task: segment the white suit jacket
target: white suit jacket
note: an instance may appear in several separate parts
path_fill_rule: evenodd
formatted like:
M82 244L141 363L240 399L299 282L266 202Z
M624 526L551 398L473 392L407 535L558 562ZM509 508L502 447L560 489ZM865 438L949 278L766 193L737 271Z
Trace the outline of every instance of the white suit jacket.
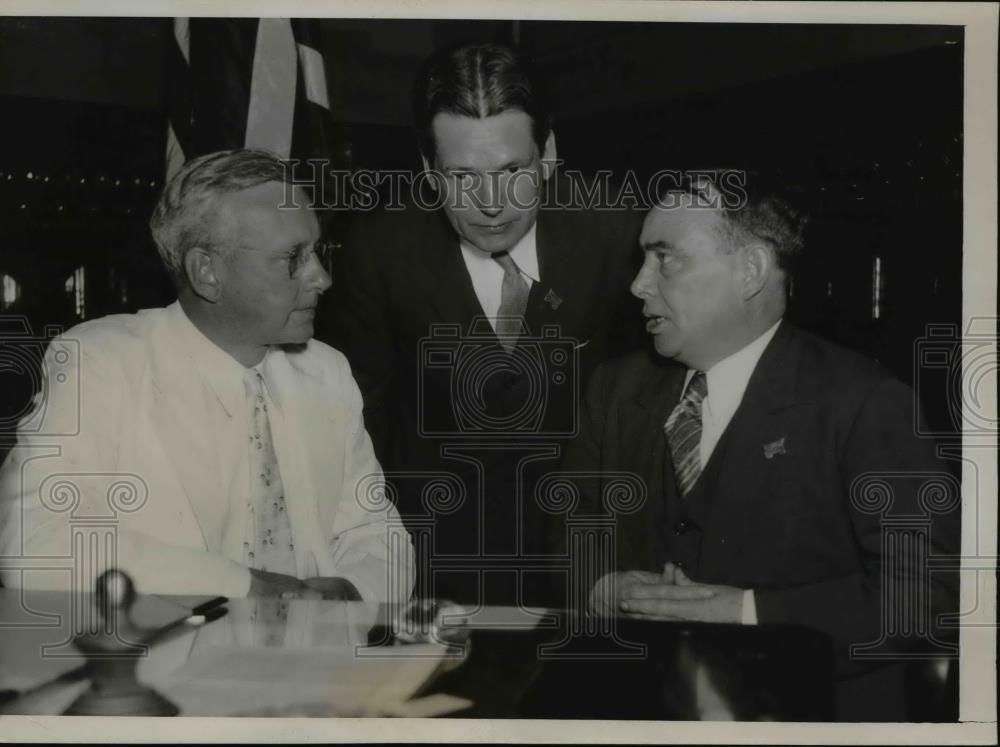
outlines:
M129 572L139 592L244 596L250 588L250 573L241 563L243 535L225 529L229 511L212 423L225 401L198 369L186 317L177 302L168 307L106 317L79 325L52 342L46 352L42 386L32 412L19 423L18 442L0 471L0 568L6 585L91 591L94 579L110 564ZM363 424L361 398L344 355L314 339L293 352L274 348L265 359L263 373L272 402L270 418L293 534L297 576L341 576L353 582L367 601L402 601L412 590L413 558L409 537L385 492L381 472Z

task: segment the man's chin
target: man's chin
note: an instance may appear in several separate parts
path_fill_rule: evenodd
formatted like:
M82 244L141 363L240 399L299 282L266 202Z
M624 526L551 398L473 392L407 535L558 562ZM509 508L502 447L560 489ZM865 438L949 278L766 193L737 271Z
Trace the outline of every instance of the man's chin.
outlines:
M510 251L523 237L528 231L515 231L509 230L495 235L485 235L477 232L465 237L466 242L479 251L485 254L494 254L498 252Z
M662 356L668 358L675 358L678 352L678 349L675 341L666 339L660 336L656 336L654 339L654 347L657 353Z
M314 337L314 329L311 323L307 326L303 325L301 330L297 330L293 333L285 335L279 345L283 347L298 346L302 346L309 342Z

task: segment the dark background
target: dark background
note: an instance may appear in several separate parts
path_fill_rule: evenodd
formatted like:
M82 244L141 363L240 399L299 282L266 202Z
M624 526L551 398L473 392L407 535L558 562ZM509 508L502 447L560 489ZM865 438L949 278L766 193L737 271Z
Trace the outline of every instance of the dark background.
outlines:
M928 418L936 430L956 430L943 380L914 375L914 349L929 323L958 323L961 319L963 31L961 27L842 25L784 25L323 19L321 26L338 162L356 168L417 169L416 142L410 128L410 91L416 69L438 47L468 40L514 41L535 55L553 90L559 155L568 167L591 173L601 168L644 177L660 169L712 167L754 168L778 177L812 214L805 265L795 281L789 314L794 321L881 360L899 378L918 385ZM19 299L0 311L1 335L13 335L23 315L36 335L51 323L68 327L84 318L168 303L173 297L145 225L162 184L166 125L166 51L172 37L170 19L0 18L0 271L19 285ZM0 364L0 423L22 410L30 394L24 376ZM873 265L880 258L883 284L878 319L873 312ZM79 267L86 281L82 309L66 282ZM334 215L334 235L343 223Z

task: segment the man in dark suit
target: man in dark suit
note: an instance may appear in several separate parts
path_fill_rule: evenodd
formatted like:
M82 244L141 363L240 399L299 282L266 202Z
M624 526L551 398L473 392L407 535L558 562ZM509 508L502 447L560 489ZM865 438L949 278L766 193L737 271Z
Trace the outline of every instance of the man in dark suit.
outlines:
M957 577L928 571L928 557L957 553L959 486L936 457L934 443L916 436L913 393L874 362L801 331L783 320L789 269L802 247L802 221L783 200L748 183L745 203L727 210L715 188L672 193L647 215L639 240L646 258L630 289L640 299L657 355L639 353L601 367L593 377L584 404L581 433L568 448L563 468L569 472L632 473L640 477L647 493L615 517L616 557L601 559L611 571L583 591L592 612L653 618L749 624L794 623L818 629L831 635L836 657L838 719L904 720L902 664L875 665L865 654L949 650L934 624L940 612L956 609ZM610 514L601 502L605 485L580 482L584 513ZM896 640L891 630L922 631L923 640ZM901 600L913 604L905 620L895 619Z
M333 276L335 285L319 333L348 356L365 399L365 420L400 510L419 546L418 593L508 604L538 596L517 587L542 588L541 577L522 574L522 557L546 553L544 519L532 492L537 474L557 467L562 444L575 431L580 397L592 369L628 343L638 324L617 324L618 315L638 317L638 304L625 293L634 269L640 216L633 211L591 211L560 206L572 202L573 186L555 176L556 144L546 98L536 77L516 51L497 44L463 46L432 58L418 85L416 119L426 179L412 204L356 216Z

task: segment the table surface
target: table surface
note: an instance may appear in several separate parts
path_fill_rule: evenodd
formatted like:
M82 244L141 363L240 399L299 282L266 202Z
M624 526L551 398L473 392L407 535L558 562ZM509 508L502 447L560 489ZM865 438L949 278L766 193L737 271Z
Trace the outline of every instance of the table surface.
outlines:
M445 631L438 636L420 624L402 644L400 609L355 602L288 601L285 621L265 626L253 617L269 608L247 598L226 601L226 615L200 626L183 623L137 658L136 677L175 704L186 716L427 716L552 718L828 720L832 701L832 667L828 639L803 628L600 620L555 610L491 607L454 609L439 621ZM74 677L86 661L73 641L97 619L91 596L0 589L0 690L8 690L2 713L59 714L91 685L86 676ZM136 627L154 629L188 617L200 599L148 596L137 599L130 616Z

